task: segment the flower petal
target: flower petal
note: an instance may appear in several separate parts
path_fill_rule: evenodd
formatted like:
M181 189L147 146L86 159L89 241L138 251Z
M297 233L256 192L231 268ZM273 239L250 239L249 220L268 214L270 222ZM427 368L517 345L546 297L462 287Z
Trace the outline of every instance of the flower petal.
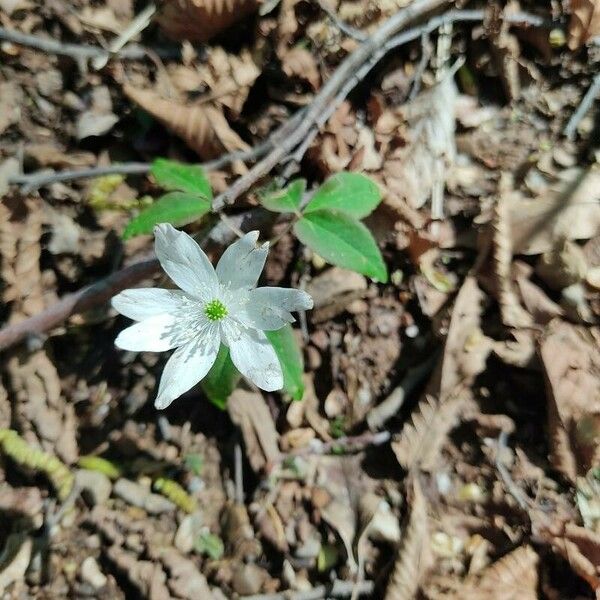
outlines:
M267 331L281 329L285 324L295 321L289 311L306 310L312 308L313 304L311 296L302 290L274 287L262 287L248 291L248 301L234 316L247 326Z
M220 283L226 285L232 290L255 287L265 264L269 246L268 242L259 247L255 246L258 239L258 231L253 231L245 235L226 249L217 264L216 271Z
M197 243L185 232L179 231L167 223L156 225L154 230L155 236L155 252L164 270L179 287L191 295L206 301L214 297L218 289L218 281L213 267L208 258Z
M227 344L229 346L231 359L238 370L247 378L260 388L266 391L274 391L283 388L283 376L281 366L275 351L263 332L253 329L239 326L229 321L223 328Z
M127 317L137 321L141 321L150 317L162 314L172 314L176 312L178 308L182 308L185 304L186 295L182 292L178 290L171 290L156 288L140 288L125 290L115 296L112 300L112 306L120 313Z
M148 318L125 329L118 335L115 341L115 345L122 349L132 351L138 351L159 352L169 350L182 344L181 336L173 334L177 321L173 315L165 314L160 314Z
M208 327L202 336L191 341L176 350L167 362L163 371L155 404L156 409L163 409L170 405L172 401L190 389L204 378L214 363L220 346L220 337L215 326Z

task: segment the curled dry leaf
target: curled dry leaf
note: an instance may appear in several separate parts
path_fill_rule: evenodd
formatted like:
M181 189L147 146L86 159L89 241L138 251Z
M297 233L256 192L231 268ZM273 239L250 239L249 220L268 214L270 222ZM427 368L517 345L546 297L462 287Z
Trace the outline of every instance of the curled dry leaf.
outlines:
M204 160L215 158L226 152L249 149L249 147L230 127L222 112L216 107L209 105L198 105L186 106L175 101L162 98L150 90L139 90L128 84L123 87L125 95L154 117L168 129L177 135Z
M493 250L495 282L503 322L507 327L516 328L523 328L531 326L532 322L531 316L522 307L518 296L513 287L511 270L513 251L513 241L511 235L511 225L509 208L510 196L508 177L503 177L500 183L500 195L495 206L493 224Z
M568 47L572 50L576 50L590 39L600 35L600 4L599 0L571 0L571 16L568 31Z
M2 290L2 301L13 303L9 322L15 322L41 311L45 304L42 274L40 268L41 247L40 242L43 220L41 200L30 198L22 202L10 202L6 199L0 206L0 239L1 275L4 282Z
M278 444L279 437L271 414L262 394L241 389L236 389L229 398L227 408L232 421L240 427L245 443L247 456L252 467L255 471L259 471L278 460L280 455Z
M570 169L560 174L559 183L541 197L530 200L511 195L505 199L508 205L507 210L509 214L509 234L512 240L512 249L515 254L535 255L552 250L558 241L563 239L576 240L590 239L600 232L600 169L592 168L586 170Z
M229 115L237 117L241 112L251 87L260 74L260 70L254 61L249 50L245 48L237 54L228 53L221 47L215 47L210 49L207 60L198 73L199 78L210 90L210 97L214 99L216 104L227 107Z
M416 478L412 483L412 500L410 506L410 513L407 525L403 532L397 556L385 595L385 600L413 600L418 592L423 577L431 561L431 557L429 545L429 528L426 501Z
M406 424L401 432L392 443L392 449L402 467L407 470L419 468L425 471L433 471L436 467L440 452L448 434L458 423L461 411L465 408L465 399L460 397L449 398L440 404L432 398L426 397L419 404L412 417L411 422Z
M491 340L484 336L481 330L481 316L483 308L484 295L473 277L468 276L464 281L455 301L445 346L441 374L439 393L442 402L448 397L454 395L459 387L468 386L478 374L484 370L486 361L491 348Z
M391 194L404 199L414 208L419 208L431 199L433 207L440 200L444 190L447 167L453 164L456 151L455 144L455 121L454 108L457 92L453 79L447 76L431 90L419 97L416 101L404 108L402 116L386 112L381 115L376 125L376 138L385 142L384 138L389 137L390 141L396 136L400 119L404 117L410 126L406 133L409 137L408 144L397 144L394 150L385 157L383 174L385 185Z
M478 600L485 597L489 600L538 600L538 573L537 569L539 558L536 552L529 546L523 546L513 551L486 568L476 580L467 582L452 598L452 600Z
M158 23L167 36L177 40L187 40L197 42L205 42L233 24L257 10L261 0L165 0L157 17Z
M43 349L31 354L22 353L11 357L6 365L10 382L15 398L15 418L25 431L30 430L32 424L45 450L55 452L66 462L72 464L78 459L76 422L73 405L65 401L61 396L61 384L57 370Z
M586 328L559 321L555 321L549 325L547 333L541 342L540 353L546 381L551 452L551 461L556 469L575 483L578 474L584 475L593 464L597 464L600 457L599 438L594 434L594 427L590 435L587 427L582 427L590 418L600 414L600 381L598 377L600 370L600 352L594 339Z
M282 70L288 77L299 79L308 83L313 90L318 89L321 80L320 75L314 55L305 48L297 46L286 52L282 58Z

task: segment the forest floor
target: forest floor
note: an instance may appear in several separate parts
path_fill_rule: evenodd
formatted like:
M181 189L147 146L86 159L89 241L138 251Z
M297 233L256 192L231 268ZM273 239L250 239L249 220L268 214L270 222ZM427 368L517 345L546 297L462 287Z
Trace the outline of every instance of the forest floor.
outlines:
M594 0L457 3L440 0L163 0L155 11L134 0L0 0L0 598L218 599L311 600L326 598L546 600L600 598L600 124L595 97L600 95L600 2ZM202 237L209 257L216 261L235 229L261 228L261 239L276 239L264 270L263 284L304 288L316 303L295 326L305 363L303 400L239 386L222 411L195 387L162 412L153 406L165 354L123 352L113 343L128 321L110 308L109 298L123 288L167 284L153 260L152 235L121 236L132 216L161 194L148 165L157 157L206 165L222 220L206 217L185 229ZM284 215L273 219L260 206L260 192L303 176L310 191L341 170L365 173L379 185L384 200L364 222L376 239L391 278L386 284L327 263L296 239Z

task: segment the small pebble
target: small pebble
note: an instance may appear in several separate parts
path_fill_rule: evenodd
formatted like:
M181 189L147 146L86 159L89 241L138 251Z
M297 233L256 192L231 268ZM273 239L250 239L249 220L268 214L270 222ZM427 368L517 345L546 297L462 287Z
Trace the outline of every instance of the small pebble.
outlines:
M112 485L110 480L105 474L98 471L94 471L85 469L78 469L75 474L75 481L77 486L82 490L84 497L90 501L94 505L101 505L107 502L110 496L112 489Z
M83 582L87 583L97 590L103 588L107 583L107 577L102 573L96 560L90 556L85 559L81 564L80 575Z

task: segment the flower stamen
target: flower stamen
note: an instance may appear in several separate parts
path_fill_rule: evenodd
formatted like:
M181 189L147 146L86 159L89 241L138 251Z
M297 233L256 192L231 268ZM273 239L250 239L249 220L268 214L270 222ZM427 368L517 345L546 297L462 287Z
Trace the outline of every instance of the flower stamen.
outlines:
M221 320L228 315L228 311L225 305L219 300L216 299L209 302L205 305L204 310L205 314L209 320L213 321L217 321Z

